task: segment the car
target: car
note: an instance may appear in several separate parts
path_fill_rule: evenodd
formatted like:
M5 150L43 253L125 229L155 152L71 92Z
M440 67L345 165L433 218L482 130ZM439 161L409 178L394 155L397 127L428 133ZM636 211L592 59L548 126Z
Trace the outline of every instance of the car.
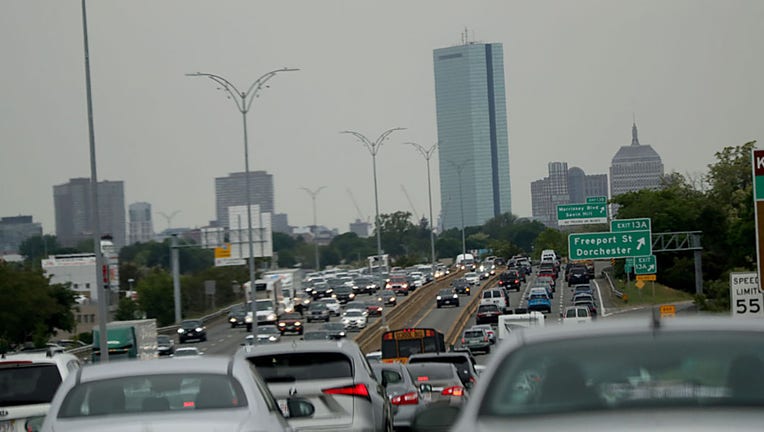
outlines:
M572 287L573 292L573 296L580 293L585 293L589 294L593 296L594 292L592 288L589 284L582 284L580 285L576 285Z
M327 331L323 330L316 330L312 331L307 331L303 334L301 339L307 341L314 341L321 340L325 341L332 340L331 334Z
M364 302L366 307L367 316L381 316L384 309L382 301L375 298L371 298Z
M484 328L470 328L463 331L461 339L461 346L473 352L476 351L481 351L489 355L491 348L491 343L487 333Z
M594 297L592 293L584 292L574 292L572 299L572 302L583 301L588 301L594 303L595 303Z
M577 300L573 302L574 307L575 306L584 306L588 308L593 319L597 317L598 313L598 311L597 307L595 303L589 300L580 299L582 300Z
M318 320L326 322L330 322L330 316L331 312L326 304L321 302L312 302L308 309L306 314L308 323Z
M504 289L498 288L493 288L489 289L485 289L481 294L480 305L489 304L494 304L498 307L500 311L504 312L510 308L510 304L509 297Z
M346 337L347 335L346 329L343 323L337 322L333 323L325 323L321 326L321 330L326 331L328 334L330 339L338 339Z
M476 314L476 320L475 318L477 324L498 324L498 316L502 314L502 312L496 304L490 303L488 304L481 304L478 308Z
M548 282L550 278L542 278L541 280L537 279L532 284L530 291L543 289L552 300L554 297L554 291L552 287Z
M464 278L469 284L473 286L477 286L480 284L480 280L479 275L475 272L467 272L464 276Z
M366 327L367 322L366 311L361 309L347 309L342 316L342 323L346 330L360 330Z
M579 284L584 284L588 283L590 279L588 271L585 266L573 266L569 271L567 278L567 282L568 286L571 286Z
M497 285L507 291L511 290L519 292L522 286L522 282L519 273L515 270L509 270L503 272L499 275L499 279Z
M527 276L523 268L521 267L512 267L507 270L507 271L516 273L516 278L517 278L523 283L527 282Z
M45 349L3 355L0 359L0 423L0 430L9 432L22 431L34 431L39 430L50 407L56 391L69 374L75 373L81 368L81 362L76 356L66 353L58 353Z
M311 289L310 293L314 301L321 298L331 297L333 290L332 286L328 280L321 283L314 283Z
M491 344L495 344L496 342L496 333L492 326L489 324L483 324L477 325L477 324L470 327L474 329L477 328L481 328L485 330Z
M173 354L175 350L175 345L174 341L170 336L166 335L161 335L157 335L157 351L159 356L168 356Z
M321 298L318 302L324 303L333 315L338 316L341 314L341 303L335 298L329 297L327 298Z
M374 294L380 288L374 279L369 277L360 277L355 279L354 280L354 293L359 294L364 293L370 295Z
M566 307L561 315L562 319L563 325L572 324L588 323L592 321L591 313L588 307L584 305L578 306L572 306Z
M231 328L235 328L246 324L245 320L248 310L247 305L243 304L238 304L231 307L227 317Z
M426 402L425 407L431 404L436 405L440 405L459 406L465 403L468 397L468 391L465 387L458 372L456 365L448 362L418 362L406 364L406 368L413 381L417 382Z
M350 301L354 300L356 295L351 287L346 285L339 285L334 287L332 297L336 299L340 304L344 304Z
M315 410L310 417L288 420L293 430L359 431L390 431L393 424L393 407L383 387L375 377L358 345L352 341L344 338L330 344L323 341L305 341L298 344L278 344L255 347L242 347L233 357L247 359L264 379L268 387L277 400L286 400L293 395L298 395L314 406ZM269 430L261 426L261 430Z
M556 290L556 283L554 279L547 274L543 274L538 276L534 282L533 281L533 286L546 285L550 294L550 297L553 298L553 295Z
M438 291L436 298L436 302L437 308L441 308L442 306L447 305L459 307L460 305L459 295L449 288L445 288Z
M382 301L385 306L395 306L397 303L397 295L394 291L390 290L382 290L379 296L379 300Z
M207 330L202 320L182 320L177 331L180 343L182 344L188 341L188 340L207 341Z
M259 376L245 360L233 357L204 356L190 361L128 361L112 364L99 364L90 366L68 376L57 392L41 430L47 432L122 430L181 430L189 432L216 430L251 430L286 431L290 428L275 399ZM312 416L314 406L304 399L293 397L281 403L282 409L288 408L289 417Z
M265 325L257 327L257 340L258 344L269 343L275 343L280 342L282 334L281 330L277 326L273 325ZM246 344L252 344L252 341L255 337L251 334L246 336Z
M764 348L759 342L764 335L764 321L705 316L693 317L622 319L591 324L582 332L580 326L559 326L538 331L534 329L509 335L494 352L489 366L483 373L467 404L461 408L428 406L416 415L414 426L425 426L420 420L428 420L428 430L441 426L457 431L542 430L569 430L576 431L609 430L629 431L650 430L671 431L694 430L712 431L727 428L750 431L758 430L764 419L764 412L759 408L764 400L764 379L760 372L764 365Z
M456 350L445 352L436 352L412 354L409 358L408 363L410 365L421 363L440 363L451 364L455 366L462 385L466 390L470 390L477 382L478 375L475 368L476 362L474 358L469 350L464 349L460 351Z
M534 287L531 291L528 297L527 306L528 311L537 311L542 312L551 313L552 307L551 299L545 289L541 288L535 289Z
M181 347L176 349L174 353L171 357L176 358L187 358L198 357L204 354L196 347Z
M421 391L419 383L413 380L411 375L405 365L401 363L385 363L378 361L372 361L370 365L378 382L382 384L394 408L393 426L397 429L409 428L416 413L420 408L429 402Z
M409 283L405 275L392 275L389 280L386 284L385 289L389 289L396 293L396 295L402 295L407 296L409 293Z
M470 295L470 289L471 283L464 278L458 278L460 279L455 279L452 283L453 288L455 293L459 294L463 294Z
M295 312L288 313L282 314L279 318L277 327L282 335L286 333L292 333L303 334L304 330L302 319L303 321L303 316Z

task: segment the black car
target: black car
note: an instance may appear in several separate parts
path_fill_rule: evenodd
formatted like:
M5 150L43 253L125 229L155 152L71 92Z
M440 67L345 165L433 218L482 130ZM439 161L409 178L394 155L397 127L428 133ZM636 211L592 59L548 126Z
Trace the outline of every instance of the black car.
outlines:
M282 335L288 332L295 333L302 335L304 330L302 322L302 314L295 312L290 313L286 313L280 316L278 322L278 328Z
M189 340L207 341L207 330L202 321L200 320L185 320L180 323L178 331L179 337L179 342L182 344Z
M519 292L521 289L521 280L519 272L515 270L507 270L509 271L502 272L499 277L498 286L508 291L510 290L514 290Z
M459 296L451 289L440 289L436 297L437 308L441 308L442 306L447 305L458 307L460 306Z
M345 304L350 301L354 300L355 294L351 287L344 285L334 286L333 290L332 297L336 298L340 304Z
M164 335L157 335L157 348L159 356L168 356L173 354L175 350L175 346L174 341L170 336Z
M397 303L397 295L394 291L390 290L382 290L380 293L379 299L384 305L389 306L395 306Z
M242 304L240 304L232 307L228 314L228 321L232 329L242 325L246 325L245 320L248 310L246 306Z
M459 294L463 294L470 295L470 284L465 278L461 278L454 280L452 284L455 292L455 293Z
M344 324L338 322L333 323L324 323L320 330L328 332L329 338L337 340L346 337L346 330Z
M580 284L589 284L589 277L588 272L585 266L577 266L570 269L567 279L568 286L572 286Z
M379 288L378 283L374 279L367 277L362 277L354 280L354 287L353 289L356 294L360 294L363 293L371 295L375 293Z
M314 300L327 297L331 297L333 290L330 285L326 283L317 284L312 287L311 294Z

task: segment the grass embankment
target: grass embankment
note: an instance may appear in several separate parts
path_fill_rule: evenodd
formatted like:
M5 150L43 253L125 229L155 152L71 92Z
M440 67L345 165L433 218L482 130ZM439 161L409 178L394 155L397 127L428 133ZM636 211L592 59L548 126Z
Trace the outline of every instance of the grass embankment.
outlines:
M628 303L614 297L615 302L620 302L624 305L654 305L693 300L694 298L691 294L681 291L673 289L659 283L647 281L642 289L638 289L635 285L635 281L630 281L627 287L624 280L615 280L617 289L623 292L628 296Z

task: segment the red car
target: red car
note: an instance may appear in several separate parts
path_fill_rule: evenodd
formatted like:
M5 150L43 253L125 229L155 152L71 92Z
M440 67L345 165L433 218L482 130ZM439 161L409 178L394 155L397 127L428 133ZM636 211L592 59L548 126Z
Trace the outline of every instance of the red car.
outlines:
M409 285L406 276L391 276L389 281L386 285L386 289L390 289L398 295L402 294L407 297L409 290Z
M277 326L283 336L283 334L288 332L295 333L302 335L304 330L302 323L302 316L298 313L287 313L279 317L278 324Z
M383 307L382 303L378 301L369 301L367 302L366 303L366 308L368 316L380 316L382 315Z

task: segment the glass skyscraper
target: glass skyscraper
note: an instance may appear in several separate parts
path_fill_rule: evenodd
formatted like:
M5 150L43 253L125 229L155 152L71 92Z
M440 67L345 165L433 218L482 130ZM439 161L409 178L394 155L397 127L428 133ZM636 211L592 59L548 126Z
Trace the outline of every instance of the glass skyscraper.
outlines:
M462 211L465 226L481 225L490 219L503 213L511 212L511 200L505 87L502 43L485 44L469 42L461 45L433 50L434 65L437 124L438 132L441 199L441 219L444 230L461 226Z

